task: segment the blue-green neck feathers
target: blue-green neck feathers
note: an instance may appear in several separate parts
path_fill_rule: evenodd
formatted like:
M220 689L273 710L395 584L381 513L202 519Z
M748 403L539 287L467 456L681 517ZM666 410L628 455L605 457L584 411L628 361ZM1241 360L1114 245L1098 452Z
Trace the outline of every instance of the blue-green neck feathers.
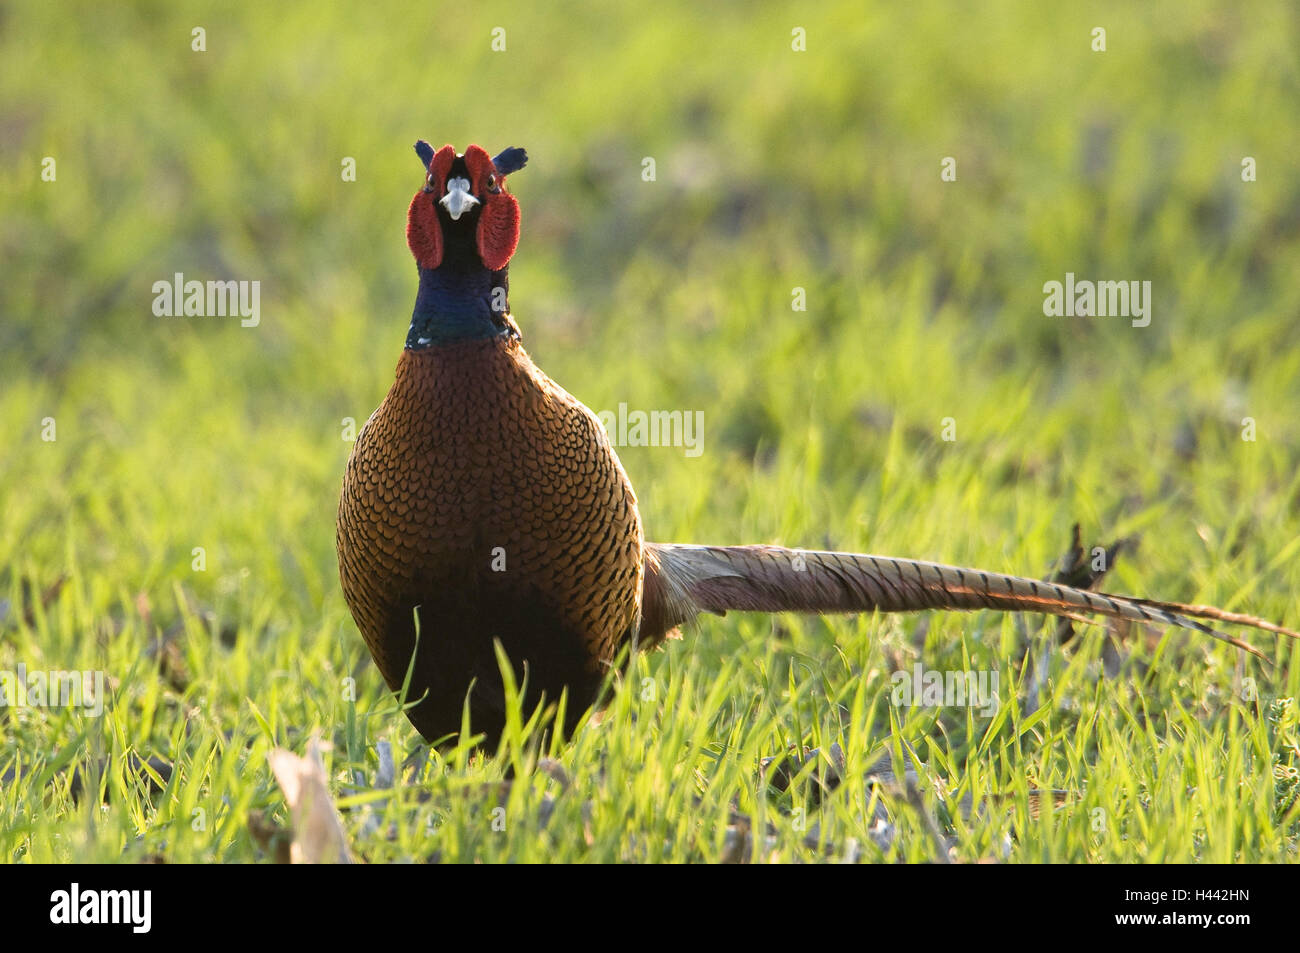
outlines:
M446 261L437 269L419 269L420 283L405 347L409 349L420 349L454 341L490 338L508 331L505 316L508 312L506 269L493 273L482 266Z

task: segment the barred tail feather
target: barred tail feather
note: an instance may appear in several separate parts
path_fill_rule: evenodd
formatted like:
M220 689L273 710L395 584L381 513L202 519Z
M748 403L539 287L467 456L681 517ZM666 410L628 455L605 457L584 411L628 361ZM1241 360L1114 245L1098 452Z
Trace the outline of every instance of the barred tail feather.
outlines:
M1018 576L893 557L823 551L794 550L771 546L705 546L648 543L640 642L651 645L701 612L723 614L727 611L791 611L812 613L901 612L931 609L1023 611L1077 618L1098 615L1199 631L1265 659L1263 652L1196 619L1204 619L1246 626L1299 639L1300 633L1258 618L1210 607L1113 595Z

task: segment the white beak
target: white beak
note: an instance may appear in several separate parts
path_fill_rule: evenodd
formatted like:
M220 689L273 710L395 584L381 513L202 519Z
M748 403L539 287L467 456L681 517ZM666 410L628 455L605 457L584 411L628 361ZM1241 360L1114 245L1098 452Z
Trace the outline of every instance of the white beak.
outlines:
M453 221L457 221L462 215L474 206L480 204L479 200L470 193L470 181L463 177L456 177L449 180L447 186L447 194L439 201L447 210Z

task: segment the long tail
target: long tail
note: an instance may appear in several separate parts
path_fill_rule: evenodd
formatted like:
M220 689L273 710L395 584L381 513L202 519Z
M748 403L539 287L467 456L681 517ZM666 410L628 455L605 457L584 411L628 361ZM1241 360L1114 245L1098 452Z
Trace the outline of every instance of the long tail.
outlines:
M1238 638L1217 631L1197 619L1241 625L1300 639L1300 633L1263 619L1210 607L1106 594L1023 577L892 557L824 551L794 550L771 546L710 546L648 543L640 643L647 646L660 641L678 626L703 612L723 614L728 610L821 613L880 611L899 612L932 609L972 610L987 609L1043 613L1087 621L1093 614L1199 631L1265 659L1262 652Z

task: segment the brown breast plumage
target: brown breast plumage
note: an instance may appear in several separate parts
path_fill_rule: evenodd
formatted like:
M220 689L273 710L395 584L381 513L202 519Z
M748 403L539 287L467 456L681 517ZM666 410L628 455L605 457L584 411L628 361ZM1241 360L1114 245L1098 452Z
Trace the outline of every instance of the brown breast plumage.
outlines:
M521 680L527 675L529 704L545 694L552 702L567 685L570 725L594 699L606 670L636 624L640 612L643 537L633 491L598 419L536 367L515 337L503 336L402 352L393 388L359 435L346 470L336 529L341 581L352 614L390 688L401 689L416 645L415 609L419 614L419 648L414 654L409 700L424 699L409 713L417 728L430 740L459 731L466 692L476 679L470 698L471 726L492 744L504 724L504 694L492 642L499 639Z

